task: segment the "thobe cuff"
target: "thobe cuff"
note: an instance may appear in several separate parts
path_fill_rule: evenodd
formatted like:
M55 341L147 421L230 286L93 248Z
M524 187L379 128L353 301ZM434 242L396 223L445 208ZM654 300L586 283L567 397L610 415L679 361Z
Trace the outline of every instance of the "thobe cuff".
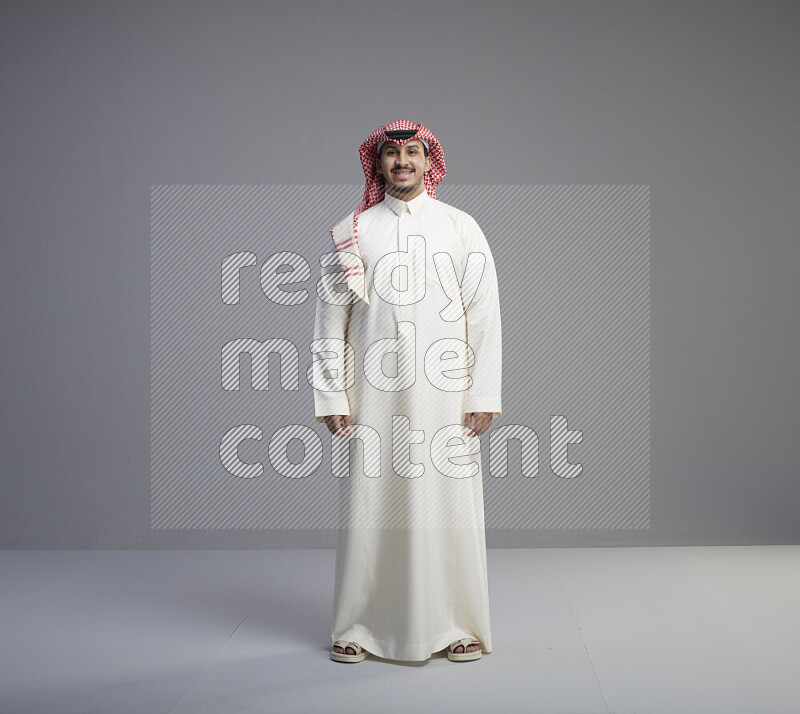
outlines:
M482 412L489 412L493 414L493 418L501 416L502 411L500 399L496 397L475 395L467 395L465 413Z
M345 392L321 392L316 389L314 394L315 402L315 410L316 422L325 422L325 416L338 415L350 415L349 401Z

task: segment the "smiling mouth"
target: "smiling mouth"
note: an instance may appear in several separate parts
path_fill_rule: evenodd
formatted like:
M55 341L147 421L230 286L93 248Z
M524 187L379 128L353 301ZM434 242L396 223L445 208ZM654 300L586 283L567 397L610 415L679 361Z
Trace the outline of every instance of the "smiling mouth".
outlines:
M411 175L412 171L410 170L396 170L392 171L393 175L401 177L403 177Z

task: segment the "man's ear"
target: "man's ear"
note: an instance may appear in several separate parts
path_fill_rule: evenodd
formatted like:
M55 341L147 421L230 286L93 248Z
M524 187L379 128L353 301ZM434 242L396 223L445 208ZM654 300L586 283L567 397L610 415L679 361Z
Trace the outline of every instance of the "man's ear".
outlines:
M424 172L425 172L429 171L432 165L431 159L430 155L428 155L425 160L425 167Z

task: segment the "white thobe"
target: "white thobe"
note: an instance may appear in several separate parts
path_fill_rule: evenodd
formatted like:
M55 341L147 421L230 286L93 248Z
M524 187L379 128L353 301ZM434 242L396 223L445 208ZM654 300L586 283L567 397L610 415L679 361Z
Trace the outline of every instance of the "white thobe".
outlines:
M351 415L352 424L371 428L379 438L379 450L367 451L366 431L353 430L349 472L340 480L340 517L348 523L339 529L336 559L332 638L358 642L365 650L386 659L423 661L461 637L471 636L481 641L484 653L492 651L479 438L463 427L465 412L501 413L501 328L498 287L493 258L484 234L471 216L424 193L407 202L390 196L359 215L359 242L369 300L343 305L317 300L312 370L328 379L325 389L314 388L316 421L323 422L326 415ZM323 294L330 298L333 283L342 273L321 282ZM344 360L346 342L355 358ZM328 252L336 252L332 240Z

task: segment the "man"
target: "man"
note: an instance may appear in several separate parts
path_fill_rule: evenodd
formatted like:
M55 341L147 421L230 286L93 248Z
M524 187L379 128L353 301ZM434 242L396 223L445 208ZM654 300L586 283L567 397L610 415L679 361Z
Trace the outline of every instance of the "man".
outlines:
M420 661L445 648L451 661L470 661L492 651L491 640L479 437L501 413L501 328L498 290L494 262L485 237L473 217L436 199L435 188L446 173L443 150L434 135L421 124L398 120L373 132L359 149L366 182L361 205L330 231L333 240L323 265L339 265L345 270L324 280L316 311L313 373L316 421L327 423L334 444L361 444L363 460L350 448L349 474L340 481L348 525L340 528L337 549L331 658L356 663L371 653L388 659Z

